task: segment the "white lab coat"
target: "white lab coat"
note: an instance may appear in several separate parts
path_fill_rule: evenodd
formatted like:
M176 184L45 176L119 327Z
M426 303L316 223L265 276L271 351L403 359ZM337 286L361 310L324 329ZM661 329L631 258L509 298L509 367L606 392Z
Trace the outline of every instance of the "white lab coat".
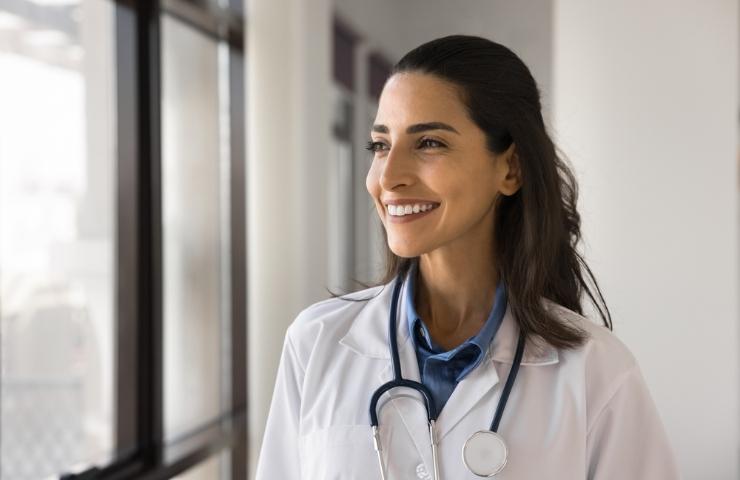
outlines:
M504 412L499 431L509 446L508 464L496 479L603 480L673 480L680 477L667 436L634 357L609 330L545 299L546 309L586 330L591 338L576 350L558 350L542 342L528 340L519 373ZM257 470L256 480L294 479L321 480L380 479L380 475L369 424L369 402L374 389L393 378L387 336L392 284L351 294L352 298L376 297L364 303L330 299L304 309L287 331ZM471 433L489 428L515 352L519 327L508 308L485 360L458 384L438 418L440 478L447 480L476 479L462 464L462 446ZM383 454L389 479L433 479L433 468L424 408L417 393L406 389L393 389L379 414ZM418 366L406 319L403 293L399 299L398 342L404 378L419 381Z

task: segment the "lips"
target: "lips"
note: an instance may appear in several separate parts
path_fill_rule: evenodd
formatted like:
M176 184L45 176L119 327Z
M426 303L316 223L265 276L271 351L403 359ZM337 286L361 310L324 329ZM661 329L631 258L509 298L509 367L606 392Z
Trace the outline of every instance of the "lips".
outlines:
M416 198L405 198L403 199L381 199L381 203L385 206L392 205L401 205L428 204L432 204L438 207L439 202L434 201L426 199Z

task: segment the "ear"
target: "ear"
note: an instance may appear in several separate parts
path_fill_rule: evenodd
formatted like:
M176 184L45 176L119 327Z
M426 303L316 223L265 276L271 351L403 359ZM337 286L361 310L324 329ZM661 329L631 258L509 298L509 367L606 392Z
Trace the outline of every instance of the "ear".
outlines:
M516 149L516 145L513 142L508 149L501 155L500 162L503 178L500 185L500 190L503 195L510 196L514 194L518 191L522 184L521 168L518 154Z

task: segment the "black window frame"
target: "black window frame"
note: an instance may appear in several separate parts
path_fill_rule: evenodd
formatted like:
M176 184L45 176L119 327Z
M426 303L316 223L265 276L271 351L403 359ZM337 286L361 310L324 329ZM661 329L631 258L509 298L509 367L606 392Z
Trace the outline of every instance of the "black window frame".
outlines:
M108 465L95 466L83 472L61 474L61 479L90 480L167 479L184 472L223 451L230 450L230 475L233 480L247 478L247 329L246 200L244 55L245 21L243 0L230 0L226 8L220 9L207 0L110 0L115 6L117 130L116 299L115 313L116 369L115 373L116 455ZM227 44L229 49L230 147L230 172L231 378L231 410L182 437L166 442L163 429L163 342L161 124L161 19L164 14L170 15L211 38Z

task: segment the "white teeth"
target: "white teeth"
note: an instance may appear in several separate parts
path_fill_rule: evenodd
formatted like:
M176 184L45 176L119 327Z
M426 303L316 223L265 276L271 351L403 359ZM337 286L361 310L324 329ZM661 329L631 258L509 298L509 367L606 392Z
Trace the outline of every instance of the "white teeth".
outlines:
M423 212L430 210L434 208L433 204L416 204L412 205L387 205L388 213L392 216L402 216L416 213Z

